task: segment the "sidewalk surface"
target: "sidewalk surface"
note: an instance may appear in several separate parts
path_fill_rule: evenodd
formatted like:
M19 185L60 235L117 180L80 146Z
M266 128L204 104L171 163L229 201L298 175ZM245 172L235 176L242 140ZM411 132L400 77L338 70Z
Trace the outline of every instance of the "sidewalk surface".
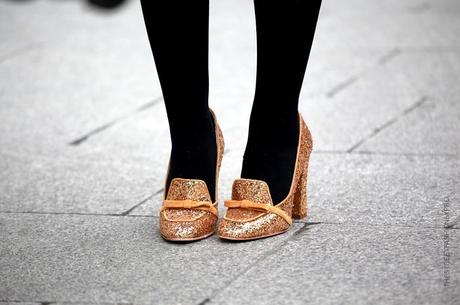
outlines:
M312 131L315 143L309 178L309 216L304 220L295 222L289 233L272 238L246 243L226 243L215 237L189 244L173 244L163 241L158 232L158 215L170 145L165 112L138 2L133 0L118 9L106 12L89 7L85 2L40 0L26 1L0 1L0 304L43 304L58 303L87 304L460 304L460 0L324 0L301 98L301 110ZM255 79L255 24L251 0L212 0L210 26L210 100L222 126L227 143L222 172L221 199L229 197L232 179L239 176Z

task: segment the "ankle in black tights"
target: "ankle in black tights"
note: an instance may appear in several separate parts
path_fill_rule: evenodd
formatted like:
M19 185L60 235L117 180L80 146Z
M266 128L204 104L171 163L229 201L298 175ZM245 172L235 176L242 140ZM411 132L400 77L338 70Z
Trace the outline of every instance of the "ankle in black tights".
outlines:
M180 122L178 127L175 123L171 130L172 147L169 168L169 173L167 178L166 187L168 190L170 182L174 178L200 179L206 182L211 197L214 202L215 195L215 179L217 156L217 147L214 122L209 110L203 117L195 117L191 120L185 120Z

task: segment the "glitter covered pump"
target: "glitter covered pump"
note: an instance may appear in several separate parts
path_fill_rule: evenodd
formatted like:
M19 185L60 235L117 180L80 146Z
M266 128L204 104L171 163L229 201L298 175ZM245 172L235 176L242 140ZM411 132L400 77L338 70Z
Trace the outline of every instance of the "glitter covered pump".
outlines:
M211 111L213 117L215 128L218 155L216 167L216 181L215 202L212 202L206 183L202 180L196 179L174 178L171 182L169 188L165 194L163 205L160 210L160 232L162 237L167 240L174 241L191 241L205 238L213 234L215 230L218 218L218 177L224 149L224 142L222 133L213 112Z
M287 231L292 223L292 218L304 218L307 214L307 176L309 159L312 149L312 141L311 134L301 115L299 113L300 128L298 148L294 172L289 193L284 200L277 204L273 203L267 183L259 180L245 179L238 179L234 181L232 189L232 199L225 202L228 209L225 216L218 225L218 234L222 239L239 240L249 240L263 238L279 234Z

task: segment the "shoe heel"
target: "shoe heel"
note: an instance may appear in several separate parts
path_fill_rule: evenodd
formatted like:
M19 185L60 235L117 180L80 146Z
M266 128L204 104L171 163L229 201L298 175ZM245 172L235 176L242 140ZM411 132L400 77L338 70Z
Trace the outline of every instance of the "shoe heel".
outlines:
M304 169L298 182L294 195L292 215L293 219L301 219L306 217L308 208L307 205L307 181L308 163L307 159L307 165Z
M307 191L308 169L309 161L312 149L313 143L312 144L311 134L306 125L304 124L305 128L304 132L306 137L306 144L307 142L306 149L307 149L305 163L302 171L300 175L300 179L298 180L294 195L293 203L292 216L295 219L301 219L306 217L308 208L307 201Z
M217 128L217 136L218 154L219 152L218 159L218 165L219 169L220 169L222 162L224 152L225 148L225 144L222 132L220 127L218 125Z

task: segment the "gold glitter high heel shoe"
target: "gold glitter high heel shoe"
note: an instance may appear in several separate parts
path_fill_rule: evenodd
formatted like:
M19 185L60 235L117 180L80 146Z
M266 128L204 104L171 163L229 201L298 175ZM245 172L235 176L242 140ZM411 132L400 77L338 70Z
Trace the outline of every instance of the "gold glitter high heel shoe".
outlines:
M210 110L214 121L217 147L217 159L215 181L215 202L212 202L206 183L203 180L195 179L173 178L171 182L167 193L164 198L163 205L160 210L160 233L163 238L170 241L192 241L205 238L213 234L215 230L218 217L218 177L224 149L224 142L222 133L217 121L214 113Z
M300 129L295 170L292 180L290 190L286 198L276 205L273 204L268 185L264 181L248 179L238 179L234 181L232 189L232 199L224 202L228 209L224 218L220 223L218 229L218 234L222 239L237 240L250 240L268 237L282 233L287 231L292 223L292 217L298 219L306 217L307 213L307 177L309 157L312 150L312 141L311 134L301 115L299 114Z

